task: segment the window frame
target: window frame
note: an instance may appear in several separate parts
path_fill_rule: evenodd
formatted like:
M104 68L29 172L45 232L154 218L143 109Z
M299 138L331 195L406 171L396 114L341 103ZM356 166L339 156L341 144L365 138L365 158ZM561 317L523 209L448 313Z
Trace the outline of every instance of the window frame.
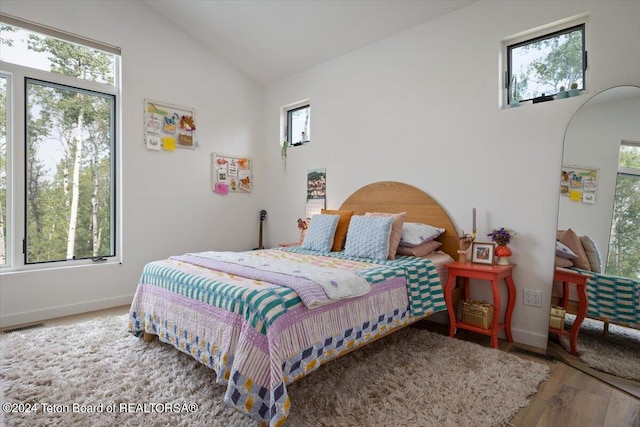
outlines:
M634 179L640 182L640 168L627 167L619 166L616 175L614 194L613 210L615 211L617 206L616 201L618 183L621 178L626 179ZM614 216L612 216L612 222L610 228L610 236L607 249L607 259L604 260L604 269L606 274L614 274L607 271L609 264L609 260L611 252L611 247L614 234L614 221L613 223Z
M618 165L616 171L614 189L614 197L612 209L612 216L611 220L609 240L607 248L607 259L604 260L603 268L606 274L613 274L611 271L607 272L609 265L609 260L610 258L612 241L615 234L614 223L615 212L617 207L618 185L622 177L623 179L630 178L640 181L640 168L629 166L620 166L619 156L617 160ZM618 154L625 146L640 149L640 142L636 141L624 140L620 143Z
M305 99L282 107L281 112L281 133L283 136L283 140L280 144L281 146L287 141L289 147L297 147L311 142L310 136L311 120L311 103L309 99ZM292 123L291 115L295 112L306 108L309 108L309 136L307 140L302 142L293 142L292 133Z
M6 264L0 266L1 272L15 272L92 265L99 263L122 263L122 222L121 149L122 133L121 120L122 102L121 91L122 59L119 48L94 41L47 27L40 28L37 24L30 23L26 24L19 20L0 14L0 23L11 25L38 33L42 36L57 38L114 55L114 69L113 84L96 82L0 61L0 72L7 77L7 195L6 231ZM111 129L111 165L110 178L112 187L110 196L111 200L110 213L112 242L109 256L44 261L33 263L27 263L26 178L26 127L26 85L27 79L43 82L50 85L74 88L83 92L94 92L113 98L113 104L111 112L113 125Z
M13 155L13 148L9 141L12 141L13 130L12 109L9 107L13 98L13 87L12 82L13 78L11 74L0 69L0 78L4 78L6 82L5 105L6 140L5 153L6 193L6 202L2 209L4 210L5 220L4 226L5 230L4 236L5 242L5 258L4 262L0 262L0 270L10 267L13 263L14 234L14 229L10 225L14 223L13 218L13 186L10 184L13 171L12 163Z
M588 51L588 15L584 14L579 16L570 18L528 31L517 36L513 36L503 40L503 51L505 66L502 85L504 107L509 106L512 100L511 88L512 74L513 69L512 62L512 50L523 46L552 38L579 30L581 31L582 39L582 88L578 88L582 92L587 91ZM552 93L544 93L545 96L556 96L557 90ZM520 102L533 101L534 98L519 99ZM568 86L565 90L569 90Z
M117 186L117 181L115 172L116 168L116 154L118 151L116 144L116 125L117 97L115 93L108 93L59 83L25 76L24 79L24 97L25 137L23 140L23 149L25 154L28 150L26 135L26 130L28 125L26 119L29 106L28 102L28 91L27 86L30 84L35 84L46 87L70 91L90 95L94 94L101 97L111 99L110 119L111 125L110 152L111 166L109 175L111 187ZM116 256L117 238L117 219L116 217L117 207L115 191L110 191L110 230L111 230L109 255L87 256L69 259L52 259L40 261L29 261L27 248L29 236L28 233L28 207L26 202L27 196L27 161L28 157L25 155L24 160L25 173L23 175L25 193L23 214L24 212L24 241L23 245L24 265L32 265L64 262L75 260L113 258Z

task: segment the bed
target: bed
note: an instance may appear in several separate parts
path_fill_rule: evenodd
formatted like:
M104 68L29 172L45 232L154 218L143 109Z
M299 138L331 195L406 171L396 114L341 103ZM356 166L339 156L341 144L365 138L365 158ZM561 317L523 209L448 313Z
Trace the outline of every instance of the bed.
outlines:
M558 230L556 246L556 272L567 272L577 276L577 280L584 283L584 290L581 298L588 300L580 305L580 296L577 290L578 286L568 286L562 281L555 281L552 293L552 304L561 303L566 309L568 313L574 314L581 318L587 317L604 322L604 332L607 333L608 324L612 323L640 330L640 279L613 276L603 273L604 268L602 256L593 239L585 235L579 236L572 228L565 230Z
M569 287L568 297L567 312L579 316L581 310L586 317L604 322L604 331L606 335L609 323L636 329L640 329L640 280L604 274L582 269L575 267L570 267L567 269L580 276L586 277L586 290L587 304L586 309L580 310L579 305L579 297L574 287ZM564 304L565 289L560 287L560 283L554 283L552 303Z
M367 185L347 198L338 211L353 212L344 250L320 253L305 247L292 247L243 252L206 252L182 255L148 263L144 268L130 310L129 331L149 341L157 337L216 371L216 381L226 387L225 403L263 425L278 426L284 423L290 408L287 385L319 368L323 364L446 308L441 283L446 283L446 270L441 266L451 261L458 248L457 230L445 210L427 194L411 185L386 181ZM404 213L404 224L424 224L445 230L434 241L442 245L426 256L397 256L395 260L353 256L357 224L380 224L389 228L389 215L376 215L381 219L365 220L365 213L391 213L395 222L400 213ZM318 274L312 280L323 284L324 296L315 285L303 281L312 274ZM326 299L333 292L340 294Z

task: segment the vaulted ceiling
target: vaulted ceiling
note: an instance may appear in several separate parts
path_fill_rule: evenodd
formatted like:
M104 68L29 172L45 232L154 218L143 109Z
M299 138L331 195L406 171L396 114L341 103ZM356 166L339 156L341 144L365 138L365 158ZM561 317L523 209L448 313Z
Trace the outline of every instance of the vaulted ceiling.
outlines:
M268 84L416 26L472 4L475 0L399 0L395 1L371 0L242 0L230 1L184 0L144 0L148 5L218 55L260 83Z

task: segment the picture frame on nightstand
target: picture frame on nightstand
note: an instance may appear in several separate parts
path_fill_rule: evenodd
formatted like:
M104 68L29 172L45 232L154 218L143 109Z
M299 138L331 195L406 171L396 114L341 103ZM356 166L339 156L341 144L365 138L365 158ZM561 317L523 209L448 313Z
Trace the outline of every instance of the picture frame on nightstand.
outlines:
M494 264L494 259L495 243L473 242L472 247L472 256L471 261L474 263L492 265Z

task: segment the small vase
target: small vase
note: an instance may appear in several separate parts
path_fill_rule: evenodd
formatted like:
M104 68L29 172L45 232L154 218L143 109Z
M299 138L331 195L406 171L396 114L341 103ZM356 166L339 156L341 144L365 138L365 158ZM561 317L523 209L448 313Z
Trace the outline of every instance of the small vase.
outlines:
M509 265L509 263L508 258L512 255L512 251L511 250L508 246L504 245L498 245L495 251L495 254L498 258L497 264L500 265Z

